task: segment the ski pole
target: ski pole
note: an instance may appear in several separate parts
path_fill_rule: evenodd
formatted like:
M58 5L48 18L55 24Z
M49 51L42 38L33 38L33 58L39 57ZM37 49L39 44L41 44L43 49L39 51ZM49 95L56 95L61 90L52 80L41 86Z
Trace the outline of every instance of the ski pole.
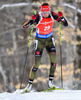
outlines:
M28 44L26 56L24 65L23 70L21 81L20 86L20 90L22 85L24 73L26 64L28 53L30 45L31 39L33 28L33 23L32 26L30 34L29 43Z
M62 48L61 35L61 22L59 22L60 24L59 25L60 37L60 58L61 70L61 86L63 89L63 82L62 69ZM59 13L61 11L60 7L59 9Z

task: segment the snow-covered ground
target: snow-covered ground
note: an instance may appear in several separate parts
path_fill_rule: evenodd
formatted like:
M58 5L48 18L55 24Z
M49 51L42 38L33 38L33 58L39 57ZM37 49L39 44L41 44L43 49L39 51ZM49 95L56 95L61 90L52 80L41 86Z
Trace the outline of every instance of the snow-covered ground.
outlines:
M38 92L32 92L24 94L19 94L4 92L5 93L0 93L0 100L81 100L81 90L75 90L77 91L73 90L55 90L52 92L40 92L42 93Z

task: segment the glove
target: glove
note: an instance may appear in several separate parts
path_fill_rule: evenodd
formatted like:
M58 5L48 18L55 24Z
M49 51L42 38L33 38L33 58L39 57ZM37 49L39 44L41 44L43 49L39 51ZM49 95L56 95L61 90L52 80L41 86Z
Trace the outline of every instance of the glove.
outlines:
M31 19L34 20L38 17L36 15L32 15Z
M36 11L34 11L34 15L32 15L31 19L34 20L38 17L38 15Z
M28 28L28 25L26 25L30 22L28 21L23 24L23 28Z
M63 13L62 12L58 12L58 17L61 18L63 17Z

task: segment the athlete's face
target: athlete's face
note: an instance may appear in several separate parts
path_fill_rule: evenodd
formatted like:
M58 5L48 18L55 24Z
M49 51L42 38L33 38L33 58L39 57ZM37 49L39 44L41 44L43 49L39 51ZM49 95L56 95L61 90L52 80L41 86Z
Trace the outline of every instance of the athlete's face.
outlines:
M43 11L41 12L43 16L44 18L45 16L45 18L49 16L49 11Z

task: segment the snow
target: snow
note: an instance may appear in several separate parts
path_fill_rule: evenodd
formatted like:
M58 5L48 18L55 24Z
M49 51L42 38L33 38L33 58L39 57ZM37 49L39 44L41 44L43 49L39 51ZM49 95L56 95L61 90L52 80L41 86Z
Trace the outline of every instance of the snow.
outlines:
M6 8L9 7L15 7L26 6L30 4L32 5L36 5L37 7L37 3L30 3L22 2L24 3L20 3L10 4L5 4L0 7L0 10L4 9L6 6ZM65 6L70 8L76 10L76 8L76 7L71 5L67 3L62 3L62 6ZM79 9L77 9L78 12L81 13L81 10Z
M24 94L9 93L8 92L0 93L0 100L81 100L81 90L55 90L52 92L40 92L42 93L38 92L32 92Z
M76 9L76 7L67 3L65 3L62 5L70 8L74 10L76 10ZM77 10L81 15L81 10L79 9L77 9Z
M66 3L64 3L64 6L66 6L72 9L76 10L76 7Z
M70 25L71 28L75 29L75 25Z
M0 7L0 10L4 9L6 6L6 8L9 7L17 7L22 6L26 6L30 4L33 5L37 5L37 3L28 3L22 2L24 3L20 3L10 4L5 4Z

